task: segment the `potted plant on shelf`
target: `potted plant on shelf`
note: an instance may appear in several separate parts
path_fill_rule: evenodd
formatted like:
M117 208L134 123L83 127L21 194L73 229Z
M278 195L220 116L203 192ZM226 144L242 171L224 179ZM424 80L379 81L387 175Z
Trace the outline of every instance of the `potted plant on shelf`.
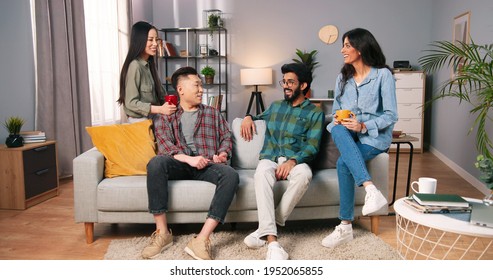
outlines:
M476 147L480 155L477 159L476 167L480 170L482 174L489 174L489 180L493 179L493 164L491 164L493 157L490 151L493 148L491 140L486 131L486 124L489 119L488 114L493 105L493 44L485 45L477 45L471 40L471 44L458 41L455 43L447 41L436 41L431 44L432 49L425 50L426 54L419 58L418 61L424 71L428 73L433 73L446 66L458 71L441 85L438 90L438 95L434 96L424 104L428 105L440 99L447 98L456 98L461 102L465 102L473 105L469 113L477 115L473 125L469 131L469 133L476 128ZM491 189L493 186L488 180L487 187Z
M201 70L201 74L204 75L205 79L205 83L208 84L213 84L215 73L215 69L210 66L206 66Z
M208 27L211 28L216 28L221 26L222 25L222 21L220 15L221 14L215 13L211 13L208 17Z
M314 70L318 64L319 62L316 61L315 56L316 55L318 51L317 50L313 50L309 52L303 51L299 50L301 49L296 49L296 53L295 54L299 57L292 60L298 63L301 63L307 66L308 68L312 73L312 77L314 77ZM311 97L311 89L310 89L305 96L308 98Z
M7 147L19 147L23 146L23 139L21 135L20 137L20 131L25 122L22 118L18 117L11 117L5 121L4 125L7 130L8 130L9 134L9 135L6 139L5 143Z
M213 34L214 30L218 29L218 28L223 26L223 21L221 17L222 12L219 10L208 10L207 13L207 26L210 30L210 36L212 41L213 37Z

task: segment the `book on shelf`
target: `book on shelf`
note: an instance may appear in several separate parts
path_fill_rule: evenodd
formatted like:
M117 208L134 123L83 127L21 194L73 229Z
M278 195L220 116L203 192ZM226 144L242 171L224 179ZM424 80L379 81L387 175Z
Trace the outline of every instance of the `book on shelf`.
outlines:
M42 143L46 142L46 139L24 139L23 142L24 144L35 143Z
M174 57L178 56L177 52L172 43L165 41L164 44L165 49L167 56L172 57Z
M27 144L30 143L39 143L46 142L47 139L46 136L45 132L41 131L22 131L18 134L23 137L23 143Z
M458 195L454 194L434 194L418 193L413 194L413 199L421 205L432 206L438 206L461 207L470 207L469 203L465 199Z
M222 101L223 95L218 95L216 96L209 96L208 99L208 105L215 108L219 110L221 110Z
M28 137L29 135L29 137L33 136L31 137L38 136L46 136L44 131L20 131L20 136L24 137Z
M403 201L410 206L415 210L422 213L438 214L455 213L466 213L471 212L472 208L471 206L465 207L443 206L434 206L422 205L418 203L412 198L407 198Z
M46 140L46 137L44 136L38 136L30 137L28 136L24 137L23 135L23 139L26 140Z

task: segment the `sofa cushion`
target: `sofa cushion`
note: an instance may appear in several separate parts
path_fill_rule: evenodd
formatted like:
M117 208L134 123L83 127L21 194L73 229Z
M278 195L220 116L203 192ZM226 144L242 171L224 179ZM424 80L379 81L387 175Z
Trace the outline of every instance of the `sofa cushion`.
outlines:
M339 151L336 146L332 138L330 133L326 129L327 125L331 122L332 118L331 115L326 115L323 127L322 137L319 149L319 153L315 159L311 164L312 169L329 169L336 168L336 162L340 155Z
M98 184L97 195L97 209L100 211L148 211L148 199L146 183L146 176L121 176L113 178L106 178ZM170 180L169 185L168 194L169 198L168 203L168 210L171 212L180 212L207 211L210 207L211 201L216 189L215 185L206 181L190 180ZM191 193L195 195L186 195Z
M264 142L264 138L266 129L265 121L261 120L254 121L255 123L257 134L254 135L252 141L247 141L242 138L240 134L241 123L243 119L241 118L235 118L232 123L231 129L233 136L232 166L236 168L243 169L256 169L259 161L259 154Z
M96 147L105 157L105 177L109 178L126 175L146 175L146 166L149 161L156 153L153 133L151 128L152 122L150 119L145 121L129 124L119 124L104 126L85 127L91 138L93 143Z

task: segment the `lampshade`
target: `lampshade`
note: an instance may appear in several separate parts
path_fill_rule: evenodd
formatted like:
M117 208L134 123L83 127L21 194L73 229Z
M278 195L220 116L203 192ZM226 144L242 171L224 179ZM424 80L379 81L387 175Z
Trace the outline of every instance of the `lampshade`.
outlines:
M268 85L272 84L272 68L257 68L255 69L241 69L240 72L241 85Z

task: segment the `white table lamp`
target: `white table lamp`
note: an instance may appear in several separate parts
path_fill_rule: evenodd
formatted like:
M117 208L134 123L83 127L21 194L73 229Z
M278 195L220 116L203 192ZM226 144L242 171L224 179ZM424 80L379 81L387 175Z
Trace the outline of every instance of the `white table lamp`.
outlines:
M246 114L250 114L249 113L253 104L253 100L256 99L256 111L257 115L264 111L264 106L261 94L258 90L259 85L272 85L272 68L254 68L252 69L241 69L240 72L241 85L254 85L256 90L252 92L248 107Z

